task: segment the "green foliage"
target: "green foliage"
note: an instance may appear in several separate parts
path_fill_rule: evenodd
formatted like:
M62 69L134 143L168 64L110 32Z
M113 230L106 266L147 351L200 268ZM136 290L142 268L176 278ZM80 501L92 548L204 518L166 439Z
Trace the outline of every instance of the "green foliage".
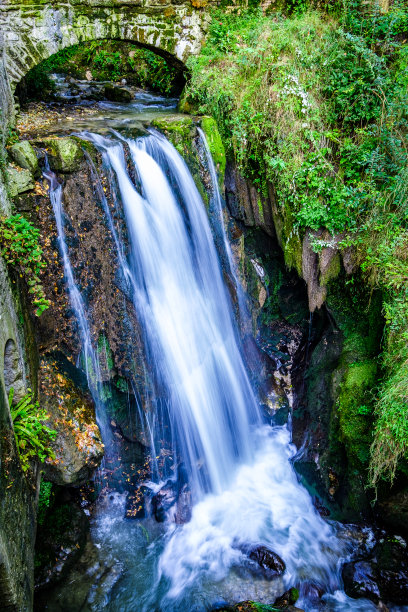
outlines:
M53 484L50 482L42 479L40 485L39 497L38 502L38 506L37 521L39 525L43 525L48 511L52 505L54 497L53 490Z
M323 93L330 101L330 123L342 123L346 128L365 125L380 116L382 109L382 102L390 85L391 76L387 69L384 58L380 57L367 46L367 42L363 37L353 35L340 29L333 33L337 40L330 45L330 53L323 66L323 75L325 82Z
M268 183L273 184L281 221L281 239L287 264L300 270L299 249L303 235L310 228L344 236L342 247L354 247L368 287L382 289L384 297L383 308L386 326L380 365L382 374L373 406L363 398L349 409L361 425L369 425L375 432L366 431L365 445L374 433L370 461L371 482L375 484L382 477L393 478L400 459L408 456L408 240L407 213L408 155L407 139L408 121L408 3L397 0L383 13L376 4L357 0L327 6L338 21L313 11L303 12L303 2L293 2L287 7L293 15L289 20L276 15L268 17L256 11L242 11L225 15L220 10L213 13L207 42L200 56L189 60L192 77L187 87L186 100L200 112L211 115L216 119L227 151L245 177L251 180L261 194L266 194Z
M372 408L370 404L372 400L372 390L376 383L377 366L374 360L367 360L363 362L356 362L347 366L341 387L338 402L338 410L340 430L343 441L349 449L349 456L363 464L367 463L369 459L369 451L371 440L371 422Z
M19 137L15 129L9 127L7 140L6 141L6 146L10 146L14 144L19 141Z
M24 276L29 288L29 292L33 298L33 303L36 308L36 315L39 316L49 307L50 301L45 298L45 293L40 281L40 276L46 265L42 256L42 250L39 244L39 230L35 228L32 224L21 215L17 214L0 220L0 236L1 254L7 263L18 268L20 272L20 276Z
M180 76L179 71L171 66L161 57L149 50L140 48L135 45L118 41L92 41L85 44L77 45L64 49L46 60L31 70L25 78L25 91L21 91L23 98L30 100L51 98L55 90L55 84L49 75L53 73L62 73L84 80L86 71L90 70L95 80L110 80L117 81L124 78L131 84L145 88L149 88L164 94L169 95L178 91L180 87Z
M9 395L9 403L13 425L16 444L22 469L25 473L29 468L31 459L37 460L43 463L46 459L56 457L50 447L50 443L56 436L56 432L47 427L44 423L48 419L48 415L45 410L40 408L38 401L34 401L33 395L30 388L27 393L17 404L13 406L14 389L11 387Z

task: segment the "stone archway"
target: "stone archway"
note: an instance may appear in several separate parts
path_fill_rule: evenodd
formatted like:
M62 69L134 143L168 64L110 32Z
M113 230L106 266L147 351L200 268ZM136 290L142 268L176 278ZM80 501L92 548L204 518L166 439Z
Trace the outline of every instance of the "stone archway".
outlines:
M12 91L29 70L50 56L67 47L83 42L95 40L111 39L132 42L152 50L181 68L189 56L198 52L207 29L209 19L208 14L201 8L194 8L189 0L71 0L67 3L59 2L49 2L42 4L25 3L14 0L3 0L0 10L0 30L4 37L5 66ZM193 5L208 4L195 0Z

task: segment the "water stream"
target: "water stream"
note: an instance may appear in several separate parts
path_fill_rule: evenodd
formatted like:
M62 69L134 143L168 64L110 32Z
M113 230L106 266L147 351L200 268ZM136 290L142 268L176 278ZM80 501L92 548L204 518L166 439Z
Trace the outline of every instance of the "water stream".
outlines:
M217 604L248 599L269 602L291 585L308 585L298 605L306 610L374 610L376 606L365 600L351 600L343 594L340 574L341 564L354 546L342 537L341 528L319 517L306 490L299 484L290 460L296 452L287 426L273 427L264 424L257 398L252 389L242 356L236 322L204 204L185 162L173 146L162 136L154 133L136 139L85 132L82 137L94 143L111 173L124 210L129 244L127 250L110 217L109 206L103 206L118 254L118 261L128 281L137 317L143 330L148 366L157 387L165 397L164 409L171 427L170 446L180 461L172 480L186 485L193 502L191 521L179 526L170 519L160 528L150 517L142 522L149 535L149 542L136 521L124 521L124 496L112 495L112 503L99 506L93 524L93 538L97 545L108 550L126 569L100 608L89 605L89 610L132 611L160 610L166 612L209 610ZM85 307L74 279L62 223L61 188L52 173L47 173L69 294L78 321L85 357L96 368ZM283 557L287 567L283 577L272 582L256 572L246 552L256 545L265 545ZM234 281L239 284L224 227L220 231ZM219 198L215 169L209 157L214 198ZM152 447L157 444L153 418L150 422ZM221 200L217 201L219 221L222 225ZM313 596L325 591L322 601ZM149 485L157 490L164 482Z

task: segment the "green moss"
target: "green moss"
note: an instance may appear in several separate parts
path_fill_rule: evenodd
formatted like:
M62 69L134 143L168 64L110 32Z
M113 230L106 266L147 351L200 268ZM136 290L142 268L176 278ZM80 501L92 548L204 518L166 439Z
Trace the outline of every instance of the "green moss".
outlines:
M321 286L326 286L331 280L335 280L341 272L341 264L340 257L339 253L335 253L337 254L331 259L330 263L321 275L319 280Z
M46 138L35 142L41 147L45 147L48 157L51 169L57 172L70 173L78 170L80 162L83 158L83 152L78 142L78 139L67 137L59 138L53 137L51 138Z
M35 176L39 175L40 173L37 157L32 146L29 141L25 140L26 141L17 142L10 147L9 152L12 157L17 164L19 166L28 170Z
M21 168L17 168L13 166L9 165L6 169L6 176L9 193L11 197L15 197L20 194L34 189L34 178L30 170Z
M346 368L340 388L338 400L338 408L340 431L340 437L345 444L349 455L354 459L358 459L363 465L368 463L372 431L372 397L370 393L376 383L377 365L373 359L361 362L353 363Z
M201 127L206 137L207 141L213 160L218 172L220 184L223 184L226 164L226 158L225 149L215 120L211 117L203 117L201 120Z

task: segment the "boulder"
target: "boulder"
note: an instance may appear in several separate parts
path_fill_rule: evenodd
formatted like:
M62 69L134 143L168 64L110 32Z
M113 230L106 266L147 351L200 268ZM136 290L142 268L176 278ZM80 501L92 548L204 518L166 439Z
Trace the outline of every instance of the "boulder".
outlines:
M152 510L155 517L158 522L164 522L168 511L177 501L179 493L179 488L178 484L173 482L169 480L160 490L160 491L153 496L152 501Z
M250 551L248 555L250 559L256 562L262 569L266 575L270 578L281 575L283 574L286 568L284 561L274 552L265 546L258 546Z
M368 561L359 561L345 564L342 574L346 593L351 597L356 598L367 598L377 603L380 599L380 591L376 581L377 579L376 565Z
M40 176L40 170L37 157L33 148L30 142L26 140L13 144L9 149L9 153L18 166L25 169L29 170L33 176Z
M83 152L78 142L73 138L66 137L60 138L56 138L46 138L36 142L37 146L45 147L47 153L49 164L51 169L57 172L67 173L71 173L78 170L80 163L83 158Z
M381 600L387 603L389 602L398 605L405 605L408 600L408 567L407 544L400 536L383 538L375 547L370 558L345 564L342 571L345 591L350 597L365 597L377 603Z
M11 197L15 197L20 194L35 188L34 178L30 170L23 168L18 168L9 164L6 169L9 191Z
M299 597L299 591L294 586L288 590L281 596L276 599L273 605L276 608L284 610L287 610L289 606L295 604Z
M57 432L57 436L51 443L56 458L47 460L43 467L46 479L56 484L61 485L79 486L89 480L100 463L104 454L104 447L96 420L93 405L89 397L80 390L64 372L59 371L54 361L43 359L40 366L40 404L47 412L49 416L48 426Z
M133 100L133 95L131 91L123 87L119 87L112 84L107 84L104 89L104 94L107 100L118 102L129 102Z

